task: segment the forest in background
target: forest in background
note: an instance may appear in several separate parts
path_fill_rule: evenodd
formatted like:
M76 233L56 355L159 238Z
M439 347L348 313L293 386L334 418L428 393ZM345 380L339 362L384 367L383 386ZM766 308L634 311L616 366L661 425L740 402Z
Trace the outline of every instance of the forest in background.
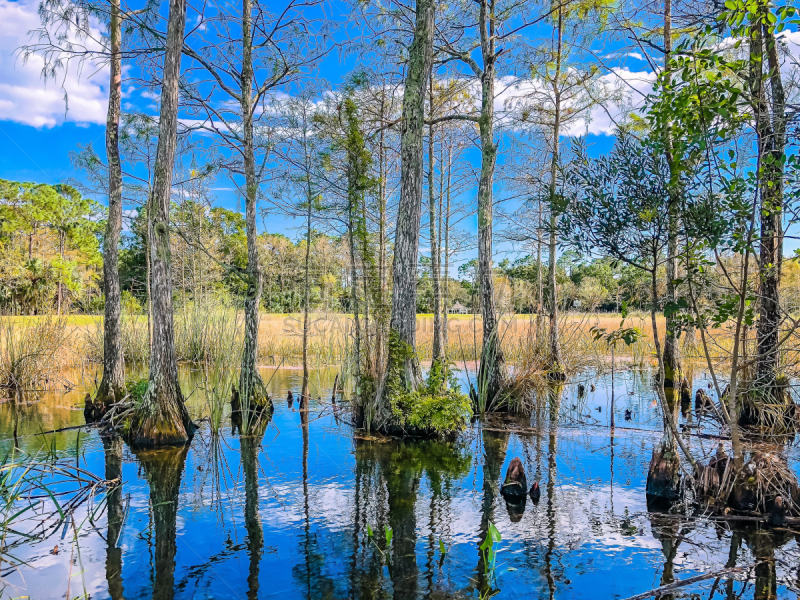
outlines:
M0 309L6 315L65 314L101 314L104 308L102 247L106 216L104 206L85 197L72 185L51 185L0 180L2 191L0 246ZM202 204L188 201L173 206L172 222L175 229L172 238L174 300L180 305L212 295L222 302L241 304L244 291L239 280L225 270L224 264L245 268L247 257L244 215L216 205L207 210ZM648 282L638 271L603 258L582 260L578 253L567 250L557 260L557 280L565 307L585 311L619 312L620 302L643 310L649 297ZM261 233L258 238L263 271L268 282L262 293L262 310L273 313L301 312L303 303L305 239L293 241L282 233ZM350 300L347 246L345 239L313 230L309 266L311 274L310 305L313 311L347 313ZM537 275L541 267L534 256L526 255L514 260L504 259L494 268L499 310L506 315L534 313L536 306ZM122 236L120 255L120 284L134 314L147 309L146 221L142 211L137 211L130 220L130 227ZM442 276L443 298L447 298L450 311L457 303L470 313L479 312L475 291L477 259L460 263L456 277ZM419 267L417 313L433 313L433 293L429 257L422 256ZM786 285L797 285L793 276Z

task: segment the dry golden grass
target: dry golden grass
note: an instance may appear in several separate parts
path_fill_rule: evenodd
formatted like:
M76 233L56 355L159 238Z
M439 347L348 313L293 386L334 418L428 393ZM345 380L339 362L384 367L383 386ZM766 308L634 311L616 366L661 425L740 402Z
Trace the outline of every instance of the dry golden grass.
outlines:
M225 306L191 306L175 313L176 355L180 361L206 362L222 350L240 352L243 334L242 315ZM607 363L610 351L605 344L594 340L590 329L598 327L611 331L619 327L621 319L619 315L591 313L565 313L558 319L565 367L571 373L587 366ZM302 356L302 314L262 314L259 331L259 363L266 365L298 365ZM60 368L102 361L102 316L63 317L62 341L50 360ZM353 346L353 320L348 314L311 314L309 349L314 365L341 364L351 354ZM507 364L529 368L535 366L546 351L548 321L542 320L543 329L537 335L536 318L530 314L502 317L499 335ZM447 325L447 357L457 363L473 363L480 355L482 340L482 321L479 315L449 315ZM640 365L652 364L654 353L649 314L628 315L625 327L639 327L643 337L630 347L618 345L616 353L622 363ZM146 362L148 354L147 316L128 315L123 318L123 342L126 359L135 362ZM433 320L432 315L418 315L417 320L417 350L421 360L431 359ZM30 335L42 322L43 317L0 317L6 335ZM720 331L716 339L718 354L723 355L728 335ZM662 341L665 333L665 319L658 317L659 335ZM686 356L700 358L698 347ZM222 338L234 339L234 343L221 343Z

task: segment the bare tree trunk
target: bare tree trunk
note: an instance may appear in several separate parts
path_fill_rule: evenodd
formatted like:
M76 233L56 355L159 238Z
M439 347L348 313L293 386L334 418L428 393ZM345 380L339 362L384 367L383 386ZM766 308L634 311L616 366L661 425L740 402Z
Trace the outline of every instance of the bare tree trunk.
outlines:
M309 398L309 376L308 353L309 323L310 287L310 259L312 224L313 192L311 188L311 184L308 167L309 166L306 155L307 191L307 202L306 245L304 275L304 305L303 328L303 377L301 394L301 398L307 402ZM307 148L305 142L303 147Z
M678 448L692 466L694 472L697 472L698 466L686 445L679 435L676 424L678 411L680 404L676 402L671 407L667 399L664 389L665 369L657 325L656 311L657 301L657 252L653 250L654 264L651 273L651 288L652 302L650 310L652 332L658 364L656 391L658 400L663 412L664 432L662 439L654 449L649 467L646 488L648 502L654 501L658 504L663 503L671 503L679 498L680 480L680 456Z
M108 162L108 216L104 238L103 259L105 304L104 311L104 337L103 372L96 398L108 405L111 401L123 399L125 390L125 369L121 335L121 298L118 265L119 243L122 225L122 177L118 138L121 107L121 33L120 0L111 0L109 29L111 50L109 99L106 129L106 150Z
M414 354L416 338L416 304L417 270L422 203L424 120L424 108L427 79L431 71L434 25L434 4L432 0L417 0L415 30L410 51L403 97L401 123L401 162L400 195L394 247L392 308L390 326L393 335L397 336L397 342L410 348L411 352L403 352L403 357L395 356L390 343L388 361L390 370L394 361L403 360L401 370L404 387L415 388L420 382L419 364ZM378 409L383 411L382 392L379 388L378 399Z
M378 201L379 219L379 255L380 303L375 312L379 316L378 323L376 345L376 365L384 366L384 356L386 321L386 311L388 298L387 279L387 254L386 221L387 187L386 180L387 176L386 169L385 131L382 127L380 132L378 157L379 165L379 197ZM381 101L381 119L385 117L385 92L382 92Z
M372 374L373 372L372 365L370 319L370 304L369 300L370 292L370 279L374 274L374 263L371 259L371 253L369 247L368 232L366 228L367 220L366 195L362 195L361 200L361 222L363 225L363 231L359 227L360 232L362 272L362 284L364 299L364 359L366 372Z
M245 315L245 334L239 381L240 402L246 407L264 402L271 405L257 368L259 327L260 323L259 310L263 284L258 249L258 237L256 221L256 208L259 184L258 176L256 172L253 115L255 108L252 104L253 92L252 26L251 22L252 0L242 0L242 47L241 104L243 139L243 153L246 190L245 195L245 212L247 247L248 252L247 275L248 287L244 303Z
M680 458L676 444L677 436L673 434L672 419L675 414L678 403L668 404L664 392L664 362L658 333L656 316L657 292L656 265L651 274L651 290L652 294L651 317L651 326L654 338L654 343L659 362L656 387L664 418L664 431L662 439L653 451L648 471L646 486L646 494L649 500L658 503L670 504L679 498L680 474ZM663 394L665 399L661 402Z
M779 298L780 266L782 255L782 222L785 148L786 142L785 97L777 51L777 42L764 14L763 29L760 20L751 25L750 53L751 75L751 92L756 124L760 167L761 223L759 262L760 266L759 317L757 328L757 384L778 401L782 401L776 381L779 367L779 332L781 319ZM769 70L770 94L766 94L764 88L763 67L765 46ZM767 96L772 101L771 116ZM762 5L763 12L770 10Z
M62 301L63 279L63 271L59 271L59 280L57 286L57 313L60 317L61 313ZM63 265L64 253L64 232L59 230L59 255L61 260L61 264Z
M152 302L151 279L151 267L150 252L151 246L150 242L151 222L149 205L145 207L146 215L146 290L148 309L148 356L152 354L153 338L153 319ZM152 188L148 191L152 195Z
M544 322L544 292L542 272L542 260L543 222L543 208L541 200L538 204L537 250L537 295L536 338L538 343L543 336Z
M483 65L481 80L481 112L479 122L481 149L481 170L478 188L478 260L483 328L483 337L479 371L477 376L479 393L484 399L484 406L489 406L500 394L503 383L504 358L500 345L500 335L494 295L492 238L493 214L493 181L498 144L494 141L495 63L497 56L495 51L494 0L480 0L479 19Z
M667 278L666 287L666 302L674 302L676 298L675 283L677 276L679 188L679 167L673 154L670 128L667 124L664 133L666 156L670 174L668 205L668 235L666 271ZM663 357L664 367L664 391L670 411L678 404L682 375L682 368L678 343L675 333L675 319L671 315L666 317L666 328ZM670 65L672 48L671 27L671 0L665 0L664 9L664 28L665 70L668 83L670 76Z
M561 110L560 78L562 65L563 21L563 8L559 5L557 19L557 37L556 70L553 85L555 109L552 134L553 138L549 194L550 198L549 265L550 306L549 319L549 377L555 380L562 380L566 378L562 361L558 323L558 302L556 273L557 215L555 207L556 203L557 171L558 171L560 140Z
M440 233L444 231L444 269L443 273L444 281L442 307L443 311L442 320L442 343L445 355L447 351L448 337L448 311L449 299L448 295L449 287L449 267L450 253L449 244L451 199L452 167L452 147L448 145L446 173L446 204L443 217L444 221L443 225L440 229Z
M356 381L360 380L361 370L361 343L362 339L360 319L357 277L358 278L355 239L356 232L355 215L354 215L356 208L351 198L348 203L348 232L350 256L350 279L351 299L355 338L355 353L354 351Z
M440 278L439 255L436 227L435 169L435 127L430 124L428 139L428 175L427 179L428 189L430 250L431 254L431 267L433 302L433 325L432 358L433 363L440 361L443 355L442 346ZM434 90L433 73L429 80L429 94L430 116L434 118Z
M153 311L153 339L150 363L149 383L141 413L141 419L133 440L135 445L181 444L191 440L194 428L184 404L178 379L174 340L170 239L170 208L172 180L177 138L178 96L182 47L186 18L186 0L170 0L169 16L164 61L158 143L153 187L148 206L150 221L151 288Z

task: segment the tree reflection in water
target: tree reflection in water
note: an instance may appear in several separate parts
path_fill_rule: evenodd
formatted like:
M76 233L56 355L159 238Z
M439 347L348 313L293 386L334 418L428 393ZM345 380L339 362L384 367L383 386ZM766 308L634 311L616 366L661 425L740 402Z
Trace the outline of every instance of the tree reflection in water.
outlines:
M155 541L153 595L153 600L171 600L174 596L174 581L176 550L176 521L181 480L184 469L189 446L184 445L176 447L167 447L155 449L143 449L133 450L143 470L150 487L150 503L155 533Z
M478 534L478 549L485 541L489 533L489 522L496 522L494 511L495 504L500 496L499 492L503 466L506 457L510 435L507 431L494 431L487 429L482 429L483 463L483 470L482 497L479 529ZM493 579L487 571L486 556L482 551L478 550L478 562L475 574L476 588L481 595L485 597L491 595Z
M756 562L755 573L755 586L753 600L774 600L778 598L777 591L778 580L776 563L775 550L791 540L791 533L787 531L766 530L756 526L745 527L742 536L745 542L751 551Z
M258 474L260 445L269 422L269 415L258 421L249 434L240 436L241 459L245 482L245 500L244 517L247 536L247 548L249 563L247 582L247 599L258 599L259 585L260 563L263 552L264 542L263 529L259 512L259 479Z
M548 467L547 498L547 509L548 543L545 555L545 575L547 580L550 600L555 597L556 585L556 579L553 567L553 560L557 544L556 535L557 518L555 496L555 486L557 465L556 461L558 425L559 414L564 387L563 385L553 385L548 388L548 407L549 411L548 428Z
M325 554L319 550L317 536L311 532L311 501L309 489L309 424L308 401L301 397L299 414L301 423L302 441L302 470L303 512L304 522L300 553L305 561L293 568L293 577L304 585L306 600L312 600L336 597L335 590L335 581L324 573L327 563Z
M356 440L356 487L355 494L353 554L350 577L352 596L359 598L387 598L382 583L381 552L387 553L387 565L392 588L392 597L396 600L407 600L420 597L420 569L417 563L417 526L416 511L421 479L424 473L429 480L433 497L431 511L431 536L442 536L442 526L437 520L435 505L439 500L448 501L450 481L465 476L469 469L472 459L462 446L430 441L392 441L384 443ZM431 539L429 537L425 578L429 595L435 594L431 558ZM386 548L383 531L386 524L393 530L391 548ZM367 526L376 534L373 539L367 538Z
M109 491L106 498L107 508L107 527L106 538L107 548L106 553L105 574L108 586L108 593L112 600L116 600L124 598L122 574L122 548L117 544L122 529L124 516L122 485L120 484ZM122 480L123 441L117 436L103 437L105 465L105 480L111 480L117 479Z

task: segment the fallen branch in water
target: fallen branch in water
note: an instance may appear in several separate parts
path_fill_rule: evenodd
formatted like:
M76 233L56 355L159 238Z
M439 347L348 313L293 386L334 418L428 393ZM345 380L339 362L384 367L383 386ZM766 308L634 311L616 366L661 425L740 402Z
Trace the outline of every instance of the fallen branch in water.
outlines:
M746 570L754 568L752 567L733 567L692 577L656 588L647 592L632 596L625 600L646 600L652 597L658 598L671 592L691 584L710 579L717 578L727 575L740 573Z
M47 431L41 431L36 433L32 435L46 435L61 432L80 429L87 427L89 427L89 424L83 424L81 425L65 427Z

